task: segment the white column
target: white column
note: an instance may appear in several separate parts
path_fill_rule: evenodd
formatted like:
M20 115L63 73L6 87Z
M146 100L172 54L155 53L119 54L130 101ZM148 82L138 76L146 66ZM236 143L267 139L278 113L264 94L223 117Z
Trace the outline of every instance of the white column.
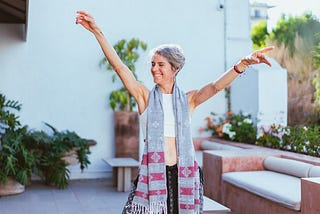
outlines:
M279 124L285 126L287 125L287 70L280 67L280 65L273 59L268 58L274 66L270 67L264 64L254 65L250 66L238 79L233 82L232 86L231 97L232 111L236 113L240 111L251 114L254 120L256 120L258 127L262 126L267 126L273 124Z

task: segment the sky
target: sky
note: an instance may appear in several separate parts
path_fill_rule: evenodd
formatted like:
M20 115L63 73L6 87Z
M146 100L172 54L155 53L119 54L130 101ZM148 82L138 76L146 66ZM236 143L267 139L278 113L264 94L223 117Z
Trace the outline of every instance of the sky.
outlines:
M268 29L273 29L276 25L277 20L280 18L282 13L283 13L287 15L292 15L294 16L303 14L305 12L310 12L314 15L320 19L320 0L250 0L250 2L259 2L266 3L271 6L275 6L274 7L269 9L268 12L269 17L268 24Z

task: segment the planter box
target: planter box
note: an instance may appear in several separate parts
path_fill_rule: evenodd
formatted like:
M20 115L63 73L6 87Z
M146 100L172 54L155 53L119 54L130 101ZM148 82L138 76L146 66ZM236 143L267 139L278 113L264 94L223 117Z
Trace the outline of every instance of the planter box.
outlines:
M77 150L80 148L73 148L73 149L63 154L65 155L61 158L68 164L66 165L77 165L79 163L77 155ZM96 141L92 140L88 140L87 143L89 146L89 147L93 146L97 144Z
M114 114L115 141L115 157L119 158L130 157L138 161L139 159L139 117L138 112L132 111L115 111ZM132 170L132 175L131 179L134 180L138 173L138 167L134 167ZM116 179L115 176L117 173L114 168L113 173L114 180Z

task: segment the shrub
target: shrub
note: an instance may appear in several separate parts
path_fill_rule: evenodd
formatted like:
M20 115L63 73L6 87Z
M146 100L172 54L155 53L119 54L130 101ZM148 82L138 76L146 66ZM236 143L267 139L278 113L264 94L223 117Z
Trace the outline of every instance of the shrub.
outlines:
M204 130L212 132L212 136L216 136L224 139L229 140L252 144L256 143L256 137L257 129L252 120L250 114L245 114L241 112L238 114L233 114L232 112L228 112L224 117L220 117L216 123L216 113L211 113L212 117L206 117L207 122L206 126Z
M258 138L257 143L259 145L288 151L320 157L320 126L308 127L303 126L285 127L278 125L273 125L268 128L263 128L262 135Z
M246 115L241 112L238 114L234 114L229 112L223 117L217 117L216 113L211 113L211 117L204 118L207 122L205 127L200 129L200 131L209 131L213 137L216 137L228 140L244 143L254 144L271 148L320 157L320 125L310 126L312 127L298 126L288 127L274 124L270 126L265 126L258 129L252 121L251 115ZM259 137L257 137L257 132L259 129Z
M17 101L7 99L4 95L0 93L0 183L6 183L9 176L23 185L30 183L31 176L33 173L41 177L46 183L62 189L67 187L70 172L67 168L68 164L64 159L65 155L70 151L74 151L79 162L81 171L87 168L90 163L88 155L90 154L89 145L95 145L95 141L82 138L72 131L59 131L52 126L46 123L47 126L52 130L52 134L48 134L43 131L28 130L28 126L21 126L19 118L14 111L19 111L22 105Z
M284 127L280 125L273 124L273 125L260 128L261 134L259 138L257 140L256 144L259 145L272 148L280 149L284 149L285 145L284 146L283 138L288 138L289 134L290 134L290 130L288 127Z

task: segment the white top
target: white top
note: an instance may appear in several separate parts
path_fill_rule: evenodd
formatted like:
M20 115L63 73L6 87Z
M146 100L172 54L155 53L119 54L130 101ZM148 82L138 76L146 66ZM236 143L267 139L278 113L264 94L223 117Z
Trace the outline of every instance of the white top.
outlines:
M147 109L145 109L145 111L139 116L140 122L140 126L142 130L143 134L143 139L146 139L146 134L147 118Z
M163 94L163 103L164 121L164 136L167 137L176 137L175 128L175 119L174 115L172 97L174 95L170 94Z
M164 122L164 136L167 137L176 137L175 128L175 119L173 110L172 95L173 94L163 94L163 102ZM146 132L147 118L147 109L145 109L145 110L140 116L140 126L142 130L144 138L145 140L146 136Z

